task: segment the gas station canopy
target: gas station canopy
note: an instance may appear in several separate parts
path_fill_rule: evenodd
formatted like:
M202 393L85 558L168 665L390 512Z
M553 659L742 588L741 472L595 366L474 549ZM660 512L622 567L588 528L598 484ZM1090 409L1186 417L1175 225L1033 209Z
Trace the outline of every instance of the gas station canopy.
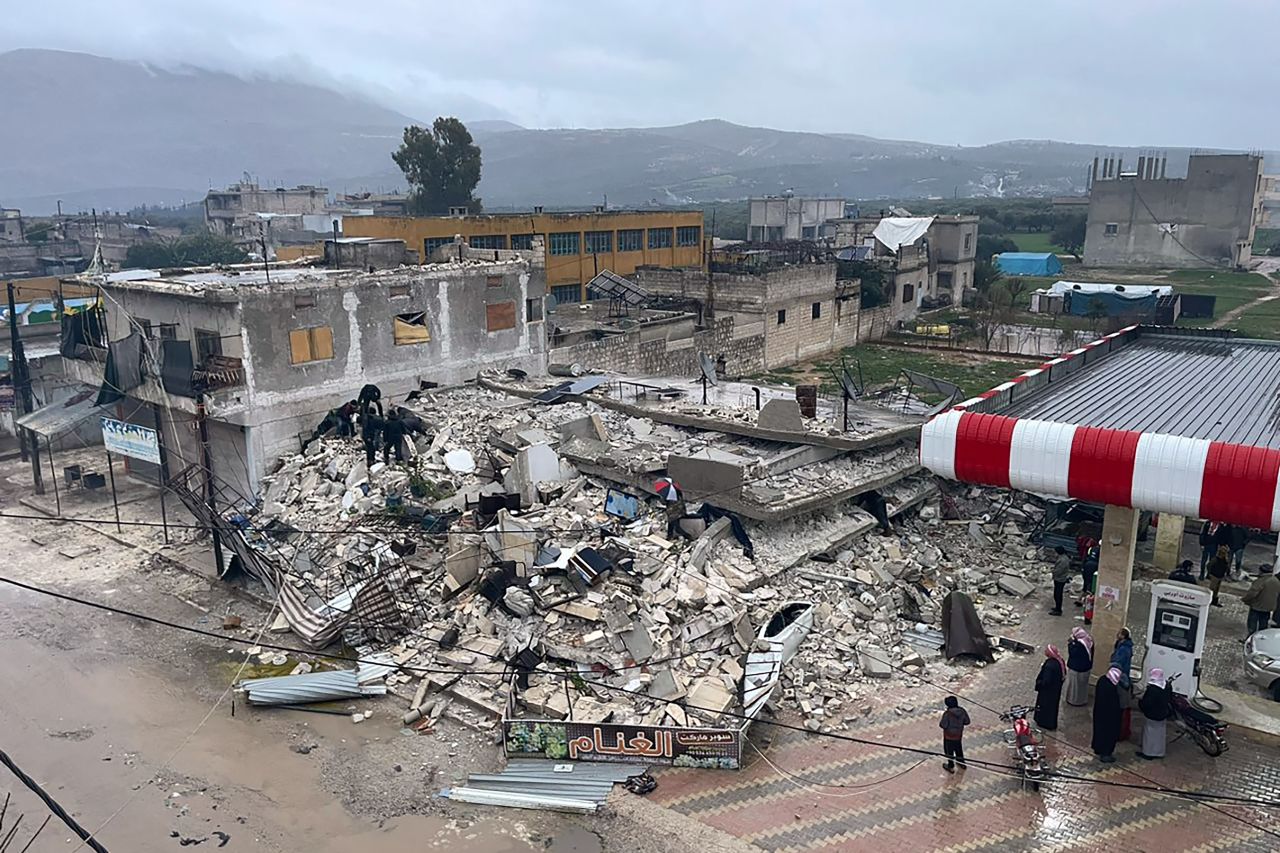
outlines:
M1067 353L940 414L922 428L921 463L940 477L1280 531L1280 343L1231 337L1230 332L1131 326Z

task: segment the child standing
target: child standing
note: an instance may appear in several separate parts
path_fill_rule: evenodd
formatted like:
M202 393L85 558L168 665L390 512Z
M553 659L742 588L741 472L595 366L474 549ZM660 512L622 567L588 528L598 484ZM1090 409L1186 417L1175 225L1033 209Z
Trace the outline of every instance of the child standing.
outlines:
M962 742L964 728L971 723L967 711L959 706L957 697L950 695L945 698L945 709L940 722L944 737L943 748L947 760L943 767L948 772L954 772L955 764L959 764L961 770L966 768Z

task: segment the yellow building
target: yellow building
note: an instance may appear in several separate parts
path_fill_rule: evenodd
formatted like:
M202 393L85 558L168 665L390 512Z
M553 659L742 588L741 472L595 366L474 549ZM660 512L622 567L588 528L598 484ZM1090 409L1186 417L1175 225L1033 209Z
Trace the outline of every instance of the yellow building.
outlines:
M584 285L603 269L625 276L633 273L638 266L706 268L703 250L703 215L701 211L620 211L535 213L420 217L344 217L344 236L401 239L424 259L441 246L452 242L456 234L464 237L473 248L528 249L535 234L544 238L548 290L560 302L582 301Z

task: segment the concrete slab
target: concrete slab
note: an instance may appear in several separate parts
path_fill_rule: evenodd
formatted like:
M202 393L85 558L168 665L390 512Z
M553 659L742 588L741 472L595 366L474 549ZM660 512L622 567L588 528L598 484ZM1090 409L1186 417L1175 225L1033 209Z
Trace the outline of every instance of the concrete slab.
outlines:
M705 458L672 455L667 458L668 473L680 486L687 497L696 499L705 496L727 496L740 499L744 478L743 469L740 465Z
M758 428L784 432L795 432L800 433L805 431L805 427L797 401L775 398L766 402L757 414L757 424Z
M561 443L571 438L576 437L592 441L608 443L609 435L603 421L597 413L562 424L560 430Z

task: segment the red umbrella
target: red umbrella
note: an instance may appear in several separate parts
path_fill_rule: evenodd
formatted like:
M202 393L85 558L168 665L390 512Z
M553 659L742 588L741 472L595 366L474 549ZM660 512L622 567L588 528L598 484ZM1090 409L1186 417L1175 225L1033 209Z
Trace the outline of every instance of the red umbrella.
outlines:
M678 502L681 498L681 491L677 483L673 480L669 478L663 478L658 480L654 484L654 490L657 495L668 502Z

